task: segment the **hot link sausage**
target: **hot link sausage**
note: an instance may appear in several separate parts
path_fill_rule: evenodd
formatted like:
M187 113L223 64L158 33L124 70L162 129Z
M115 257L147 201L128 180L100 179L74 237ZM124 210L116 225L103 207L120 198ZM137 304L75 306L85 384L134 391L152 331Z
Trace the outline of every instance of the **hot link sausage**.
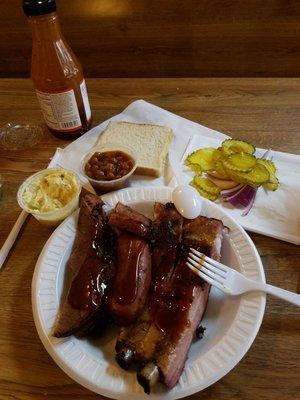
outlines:
M117 255L118 271L114 280L111 293L108 300L108 305L109 311L116 323L123 326L134 322L141 312L145 304L151 280L151 257L149 247L146 241L131 234L124 233L119 236L117 243Z

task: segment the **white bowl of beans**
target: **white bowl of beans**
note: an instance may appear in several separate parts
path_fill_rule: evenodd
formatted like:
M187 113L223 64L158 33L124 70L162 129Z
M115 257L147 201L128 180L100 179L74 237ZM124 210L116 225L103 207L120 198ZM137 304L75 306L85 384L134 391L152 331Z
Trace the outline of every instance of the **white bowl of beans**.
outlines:
M96 146L91 149L82 157L81 164L81 174L86 177L97 193L101 194L120 189L126 187L131 176L134 172L137 166L137 156L133 149L114 143L104 143L106 144Z

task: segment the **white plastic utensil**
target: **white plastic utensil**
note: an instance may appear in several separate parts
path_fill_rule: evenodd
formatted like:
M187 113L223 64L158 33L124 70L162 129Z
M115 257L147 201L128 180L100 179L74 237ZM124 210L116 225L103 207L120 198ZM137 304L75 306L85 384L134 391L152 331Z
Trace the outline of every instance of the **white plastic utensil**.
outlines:
M169 161L179 186L175 187L172 193L172 201L180 214L185 218L189 219L193 219L200 215L202 208L202 202L200 197L198 193L194 188L187 184L186 178L179 168L180 164L175 160L174 155L175 152L170 150L169 155Z
M173 190L172 195L172 200L176 208L181 215L185 218L189 219L193 219L199 216L201 212L202 208L202 203L200 199L199 195L194 188L188 185L179 185ZM176 178L178 180L177 175Z
M193 272L212 285L226 293L232 295L237 295L253 291L260 291L268 293L294 304L300 307L300 295L268 284L248 279L242 274L225 265L210 258L190 247L190 252L188 258L187 265Z
M18 235L20 230L26 219L29 214L25 211L23 209L18 218L8 236L1 249L0 250L0 270L4 263Z

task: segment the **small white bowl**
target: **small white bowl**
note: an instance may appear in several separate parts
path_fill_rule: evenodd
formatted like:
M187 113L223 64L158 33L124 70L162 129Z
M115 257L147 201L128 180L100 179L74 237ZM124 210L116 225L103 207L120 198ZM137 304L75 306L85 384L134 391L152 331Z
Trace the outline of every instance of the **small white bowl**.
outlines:
M78 175L73 171L61 168L49 168L38 172L34 174L25 180L19 188L17 195L17 200L20 207L27 212L31 214L41 223L48 226L53 227L57 226L77 208L79 204L79 197L81 190L81 182ZM54 171L65 171L73 175L76 181L77 185L77 190L73 198L63 207L52 211L44 212L35 212L31 209L27 207L23 200L23 193L25 188L38 178L41 178Z
M104 143L106 144L99 145L92 148L86 153L82 157L80 165L80 172L90 183L98 194L102 194L120 189L126 187L131 176L137 168L138 157L136 153L132 148L114 143ZM85 172L85 166L88 161L92 156L95 152L103 153L108 151L120 151L128 155L133 159L134 163L132 168L129 173L125 175L120 178L112 180L97 180L89 177Z

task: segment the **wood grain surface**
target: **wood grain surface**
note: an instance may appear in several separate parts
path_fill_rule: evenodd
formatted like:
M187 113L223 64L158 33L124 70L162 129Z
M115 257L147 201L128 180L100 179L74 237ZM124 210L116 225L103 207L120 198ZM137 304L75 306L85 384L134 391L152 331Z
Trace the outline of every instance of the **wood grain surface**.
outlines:
M256 145L300 154L300 79L93 79L88 81L94 125L119 112L132 101L141 98L145 99L180 115L231 135L248 140ZM30 292L31 280L36 261L51 232L29 217L0 275L0 400L38 400L47 398L55 400L94 399L102 398L78 385L60 370L49 356L38 338L32 316ZM250 400L294 400L299 398L300 322L299 309L272 297L268 297L265 317L256 340L245 357L231 372L218 382L200 393L190 396L191 399ZM34 148L17 152L0 150L0 169L4 186L0 207L0 247L8 234L20 211L16 201L16 193L19 185L29 175L45 167L57 146L63 147L67 142L53 138L44 128L44 139ZM300 290L300 247L256 234L250 234L262 258L268 282L295 292ZM2 80L0 82L0 123L17 120L43 125L42 118L30 80Z
M300 76L300 2L296 0L184 0L57 0L58 9L64 34L82 63L87 77L187 77L216 77L271 76L275 77ZM0 77L28 77L31 51L31 37L21 5L21 0L0 0Z

